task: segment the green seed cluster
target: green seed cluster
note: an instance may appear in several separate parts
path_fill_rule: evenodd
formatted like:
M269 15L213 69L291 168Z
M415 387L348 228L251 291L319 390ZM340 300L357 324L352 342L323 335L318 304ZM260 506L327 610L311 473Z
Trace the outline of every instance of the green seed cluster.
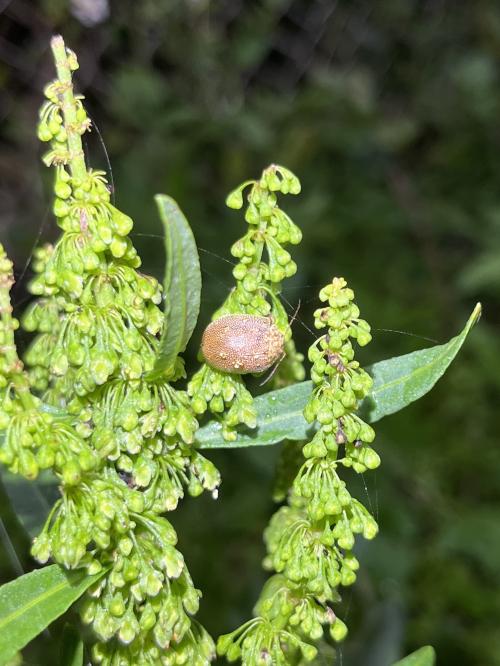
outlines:
M0 352L0 390L5 390L7 383L6 377L12 370L12 364L16 361L17 357L14 341L13 331L19 327L19 322L12 317L12 309L10 301L9 293L14 281L13 276L13 264L8 258L2 245L0 243Z
M12 471L34 479L40 469L51 469L60 480L61 498L57 501L31 551L43 563L50 558L69 569L85 568L89 574L106 572L89 591L82 608L82 619L91 626L98 641L93 648L94 663L117 666L144 664L208 664L214 656L214 642L193 617L198 608L200 593L194 586L181 553L175 547L177 539L173 526L162 514L175 508L186 491L196 497L206 488L216 497L220 476L215 466L192 447L198 423L188 395L161 379L154 381L147 378L155 362L164 316L159 308L162 290L155 279L137 272L141 262L128 236L133 221L113 206L104 173L86 169L81 152L81 135L91 127L80 99L73 96L70 70L77 67L76 59L60 41L54 47L59 78L46 88L47 100L40 113L39 138L52 143L44 162L55 168L55 215L63 234L54 246L45 246L36 251L31 291L37 298L25 314L22 325L36 335L26 354L27 373L16 355L8 290L12 284L11 265L0 250L0 342L3 348L0 364L0 428L5 431L0 458ZM174 380L185 375L182 362L178 358Z
M320 300L327 303L315 312L315 324L318 329L329 329L309 348L309 358L312 363L311 375L315 388L304 412L306 420L319 426L311 441L302 446L303 462L290 488L287 504L274 514L265 533L267 553L263 566L276 572L265 586L255 610L256 617L235 631L219 638L217 651L232 661L240 659L245 666L258 666L270 664L297 664L316 659L317 650L313 643L322 637L326 626L333 641L341 641L347 633L347 625L334 613L331 604L341 601L338 588L355 583L359 563L353 552L356 534L361 534L367 539L375 538L378 530L377 523L362 503L352 497L338 472L340 466L351 467L358 472L376 468L381 461L370 445L374 438L374 430L354 413L371 388L372 380L354 358L353 339L362 347L370 341L370 326L359 317L359 310L353 302L354 295L343 278L336 278L320 292Z
M26 330L40 332L26 358L39 382L50 375L65 376L70 367L76 394L88 394L120 370L124 379L137 379L153 367L157 345L156 336L161 329L163 317L158 305L161 301L160 287L155 279L138 273L135 269L139 259L133 251L118 259L113 252L111 239L109 246L99 244L99 250L95 250L94 234L86 224L77 231L66 231L53 249L44 249L39 255L38 267L43 269L31 283L30 290L40 298L28 309L22 321ZM105 211L110 207L108 189L101 189L102 202L98 204L87 202L72 208L70 219L99 215L98 210ZM60 319L60 310L64 311L64 321Z
M244 314L270 316L275 324L285 337L286 360L280 367L275 377L275 386L302 380L304 376L302 357L296 350L291 335L287 313L278 297L281 289L281 281L295 274L297 266L284 245L300 243L302 235L300 230L285 212L280 209L277 202L277 194L299 194L301 184L295 175L283 167L273 164L264 170L259 181L247 181L231 192L225 201L229 208L242 209L244 202L244 192L249 188L245 218L248 225L248 232L231 246L231 253L238 261L233 270L236 285L222 306L214 314L214 319L226 314ZM240 422L255 428L256 416L252 397L240 376L226 373L204 364L189 382L188 391L193 398L193 408L199 415L209 410L222 422L222 434L226 440L233 440L236 436L235 428ZM264 262L264 250L268 260Z
M71 421L67 418L54 418L51 414L40 412L39 400L33 399L33 408L25 409L12 387L3 398L0 413L0 427L5 428L5 440L0 451L0 461L9 467L10 471L20 474L29 479L35 479L41 469L53 469L67 486L77 485L85 473L95 469L103 462L97 451L78 435Z

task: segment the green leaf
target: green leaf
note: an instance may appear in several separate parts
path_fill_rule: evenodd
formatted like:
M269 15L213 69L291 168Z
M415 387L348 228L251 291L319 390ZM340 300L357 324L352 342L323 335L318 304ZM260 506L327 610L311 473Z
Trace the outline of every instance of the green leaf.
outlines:
M362 416L370 422L375 422L388 415L398 411L421 397L431 390L438 380L445 372L461 348L467 336L472 328L479 319L481 314L481 304L477 303L461 333L446 343L379 362L368 369L374 380L374 384L371 392L364 401L360 411Z
M178 355L184 351L196 325L200 309L201 275L198 252L192 231L185 217L174 200L166 195L158 194L155 198L165 231L166 267L164 282L165 308L165 321L158 354L154 367L147 379L151 380L173 376L175 372L175 362Z
M394 663L393 666L434 666L436 657L434 648L430 646L424 646L406 657Z
M83 666L83 641L82 641L79 633L73 625L66 624L64 628L61 641L60 662L60 666Z
M368 369L374 380L372 390L360 407L360 413L367 422L374 422L400 410L429 392L444 373L459 351L471 329L478 320L481 313L481 305L477 304L461 333L446 343L376 363ZM253 430L245 429L238 433L236 440L228 442L223 439L221 425L216 421L209 422L197 432L196 439L200 448L236 448L250 446L262 446L274 444L285 440L304 440L311 434L312 426L305 421L302 413L312 391L312 383L308 381L258 396L254 402L257 413L257 427Z
M81 571L68 572L58 565L51 565L22 576L0 587L0 666L4 666L20 650L51 623L60 616L96 581L104 574L105 570L93 576L89 576Z
M302 411L310 396L312 388L312 381L307 381L273 391L255 398L254 405L257 412L257 427L253 429L246 428L239 430L236 440L232 441L225 441L222 436L222 425L217 421L211 421L196 432L196 444L201 448L235 448L251 446L263 446L275 444L285 439L296 440L306 439L308 432L313 431L313 426L305 421Z

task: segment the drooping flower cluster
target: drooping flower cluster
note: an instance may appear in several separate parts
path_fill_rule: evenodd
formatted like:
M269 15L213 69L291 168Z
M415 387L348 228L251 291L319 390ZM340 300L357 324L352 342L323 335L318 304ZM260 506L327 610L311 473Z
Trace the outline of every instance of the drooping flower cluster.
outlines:
M73 94L71 71L78 67L74 54L67 51L61 38L53 38L53 49L59 78L45 89L47 99L40 112L39 138L52 144L43 161L55 169L55 216L63 234L54 246L46 246L36 251L31 292L38 297L23 317L24 328L37 334L25 357L27 372L18 358L12 333L17 323L12 319L8 291L12 282L10 262L0 252L0 339L2 350L0 365L0 426L5 432L0 458L12 471L34 479L40 469L52 469L60 480L61 495L33 546L33 555L42 563L51 558L69 569L85 567L89 573L106 572L90 590L82 609L82 619L92 626L99 642L94 646L94 663L124 666L142 664L208 664L214 656L213 641L193 617L198 608L200 594L193 584L182 555L175 547L177 538L171 523L160 514L174 509L186 490L194 496L207 489L215 494L220 480L217 469L191 446L198 424L187 393L173 388L169 382L184 375L182 361L178 359L173 380L147 378L155 363L164 318L160 309L161 289L156 280L139 272L140 260L128 236L133 221L112 205L104 172L86 169L80 136L91 127L81 100Z
M274 378L275 384L280 385L303 379L304 373L301 354L297 353L291 335L288 316L279 298L282 281L296 273L296 264L284 246L288 244L298 244L302 237L301 231L284 211L279 208L276 194L299 194L300 183L296 176L283 167L273 164L264 170L259 181L247 181L229 194L225 203L232 209L242 209L245 189L250 188L247 197L248 204L245 214L248 230L244 236L233 244L230 252L238 261L233 270L236 285L220 308L215 312L213 319L229 314L270 315L274 323L284 335L286 356ZM231 440L236 437L235 427L242 422L251 428L256 426L256 416L252 398L240 375L231 375L204 364L189 382L188 392L192 398L193 407L198 415L210 410L222 423L222 432L225 439ZM264 249L267 254L267 263L264 259Z
M340 602L339 587L354 584L359 563L353 552L356 534L360 534L369 539L374 538L378 530L375 520L361 502L353 498L339 474L339 467L351 467L358 473L378 467L380 458L371 445L374 439L374 430L356 414L357 407L370 390L373 381L354 358L353 339L362 347L371 340L369 325L359 317L359 310L353 302L354 295L343 278L336 278L320 292L320 300L327 304L315 311L315 327L328 330L309 348L309 358L312 363L311 375L315 388L304 412L306 421L317 424L318 428L311 440L302 447L303 461L289 491L288 503L275 513L265 533L267 552L265 567L276 572L265 586L255 609L256 617L233 632L219 638L218 651L232 661L240 659L245 666L298 664L301 660L313 661L318 653L313 643L322 637L326 625L333 640L341 641L347 633L347 626L334 612L330 604Z

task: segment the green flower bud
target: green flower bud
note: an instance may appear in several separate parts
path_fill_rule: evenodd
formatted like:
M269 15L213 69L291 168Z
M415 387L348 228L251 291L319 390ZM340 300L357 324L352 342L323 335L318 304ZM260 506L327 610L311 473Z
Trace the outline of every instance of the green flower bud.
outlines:
M96 574L101 572L103 567L102 566L100 562L94 559L92 559L87 565L87 573L90 577Z
M28 479L32 480L36 478L38 474L39 468L35 457L33 453L29 450L24 449L19 451L18 460L19 468L19 472Z
M122 575L125 582L132 582L136 580L139 574L139 570L135 563L130 560L126 560L124 564Z
M39 449L36 455L36 459L40 469L49 469L54 465L55 459L54 451L51 447L47 445L42 445Z
M320 408L316 416L317 419L320 424L325 425L333 422L333 416L332 411L329 405L325 405Z
M153 473L154 473L155 467L152 461L148 461L142 457L136 464L134 468L133 473L134 481L136 485L142 487L146 487L150 484Z
M71 196L72 190L68 183L60 181L56 181L54 189L56 196L63 200L67 199Z
M118 414L118 423L122 426L125 431L130 432L136 428L139 420L137 412L133 409L125 409Z
M347 627L344 622L337 617L331 626L329 632L332 639L336 642L340 642L346 638L348 631Z
M176 429L179 434L184 442L188 443L192 443L194 439L194 434L197 428L197 422L191 415L187 410L182 410L176 423Z
M144 369L142 359L138 354L134 353L130 353L123 357L123 361L126 365L124 370L124 374L130 379L139 379L142 374Z
M247 269L245 265L241 263L238 263L234 268L232 272L235 279L238 280L242 280L245 276L247 272Z
M64 291L66 291L70 296L75 298L79 298L83 290L83 280L81 275L77 275L69 270L62 270L58 277L58 283Z
M139 621L140 629L143 634L149 631L155 626L157 619L156 615L151 605L147 603L144 608L141 614Z
M98 462L98 458L94 452L87 449L83 449L79 454L78 462L81 469L87 472L93 469L97 466Z
M123 599L123 595L118 591L113 597L111 601L108 606L108 609L111 614L116 617L121 617L125 613L126 607Z
M95 529L93 533L93 539L98 547L102 550L106 550L109 546L111 541L109 533L103 530Z
M58 376L63 376L67 373L69 365L68 361L68 357L63 352L59 352L52 358L51 365L51 369L52 373Z
M79 464L74 460L70 460L62 467L62 477L63 483L69 486L76 486L80 482L81 476L81 472Z
M357 340L357 341L360 346L364 346L370 342L372 338L371 334L369 332L365 331L358 331Z
M365 423L362 423L360 428L358 437L364 442L369 443L373 441L375 437L375 433L372 427Z
M226 206L236 210L241 209L243 205L242 186L233 191L227 196L226 201Z
M226 654L228 661L231 662L241 657L241 651L240 647L236 644L231 644L226 650L225 652L219 652L219 654Z
M52 132L49 127L46 123L41 122L38 127L37 135L39 139L43 142L48 142L52 140L53 136Z
M197 497L202 494L203 490L203 486L200 481L195 477L193 477L189 480L188 489L189 494L193 497Z
M220 396L215 396L210 400L209 407L210 405L210 410L215 413L220 413L224 411L224 401L222 397Z
M108 205L112 213L112 220L114 229L119 236L126 236L132 231L133 225L133 220L128 216L109 204Z
M151 597L155 597L159 592L162 588L163 584L163 577L157 572L151 569L147 574L147 575L140 578L140 584L144 591L146 595Z
M144 504L145 506L144 499L142 493L136 492L129 496L127 500L130 511L137 513L142 513L144 510Z
M56 197L53 207L53 211L54 215L58 218L62 218L68 215L70 211L70 208L68 204L65 200Z
M123 257L126 253L128 248L128 239L117 236L114 236L110 244L109 243L109 248L111 252L114 257L119 258Z
M96 611L92 625L93 629L99 638L104 641L109 641L116 631L118 624L117 620L108 613L109 612L100 606ZM120 626L123 628L122 620L120 620Z
M207 407L207 403L205 399L203 397L199 396L195 396L192 400L191 404L193 409L196 414L202 414L206 411Z
M363 528L363 536L367 539L373 539L377 535L378 531L378 526L375 520L371 517L365 517Z
M311 662L316 658L318 650L313 646L308 644L302 643L300 646L301 651L303 656L306 661ZM321 625L320 630L322 635Z
M51 555L50 539L46 533L42 532L39 536L35 538L33 544L31 548L31 555L39 562L43 564L47 562Z
M84 624L90 624L94 620L98 605L96 601L87 597L80 606L80 616Z
M356 580L356 575L351 569L346 567L342 567L341 574L341 585L345 586L346 587L352 585Z
M91 361L90 370L91 377L97 385L101 385L105 383L114 370L115 363L111 355L105 352L101 352L93 351L90 356Z
M381 461L379 455L372 448L368 447L364 451L363 461L367 468L372 470L378 468Z

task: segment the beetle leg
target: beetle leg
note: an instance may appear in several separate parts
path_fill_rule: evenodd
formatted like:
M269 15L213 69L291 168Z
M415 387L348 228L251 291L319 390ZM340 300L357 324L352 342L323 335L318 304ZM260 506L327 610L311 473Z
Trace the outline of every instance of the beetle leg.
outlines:
M283 360L286 356L286 352L283 352L282 356L277 360L274 366L269 374L258 386L262 386L266 384L273 377L279 366Z

